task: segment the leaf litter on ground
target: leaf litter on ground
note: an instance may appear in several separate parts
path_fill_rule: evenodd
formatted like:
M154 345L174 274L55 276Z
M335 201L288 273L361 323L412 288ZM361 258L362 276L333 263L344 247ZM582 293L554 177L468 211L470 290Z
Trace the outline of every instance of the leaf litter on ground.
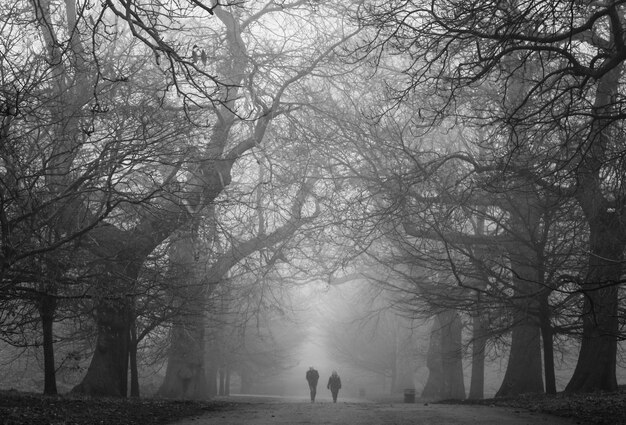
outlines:
M0 391L0 425L95 425L99 424L108 425L127 425L168 424L184 418L201 415L209 411L219 411L229 408L232 403L221 401L188 401L153 399L117 398L94 398L69 395L57 396L47 396L30 393L24 393L16 391Z
M478 400L465 400L461 401L447 400L438 402L448 404L475 404L525 409L530 411L549 414L561 417L570 418L580 425L626 425L626 389L621 388L616 392L600 392L576 394L559 393L555 395L537 394L528 394L516 396Z

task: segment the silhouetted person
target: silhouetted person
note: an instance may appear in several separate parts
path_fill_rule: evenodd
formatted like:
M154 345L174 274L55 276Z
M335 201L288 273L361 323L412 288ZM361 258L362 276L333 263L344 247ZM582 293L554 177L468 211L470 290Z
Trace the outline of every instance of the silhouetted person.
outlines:
M327 386L327 388L331 390L332 395L333 399L333 402L336 403L337 401L338 392L341 387L341 381L339 376L336 371L333 371L332 374L329 379Z
M308 371L306 373L306 379L309 385L310 391L311 402L313 403L315 401L316 393L316 389L318 382L319 378L319 374L317 370L316 370L312 367L310 367Z

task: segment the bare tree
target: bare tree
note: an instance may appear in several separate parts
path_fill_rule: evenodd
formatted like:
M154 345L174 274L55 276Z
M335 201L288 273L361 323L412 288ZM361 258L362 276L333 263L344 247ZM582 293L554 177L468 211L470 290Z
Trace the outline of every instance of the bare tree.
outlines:
M623 201L621 191L621 150L614 142L622 130L622 98L618 90L622 75L622 52L623 6L620 1L587 4L539 1L525 2L442 2L407 2L382 5L374 2L363 8L363 20L372 30L372 37L364 48L372 52L382 45L389 46L408 59L405 70L410 82L397 92L397 99L404 99L423 82L433 82L436 96L444 101L434 108L440 113L453 110L458 95L490 82L500 84L499 96L504 107L499 111L475 105L475 113L470 116L508 129L508 134L515 136L503 145L499 157L505 161L500 164L531 178L539 187L574 196L583 212L589 228L589 255L586 272L580 287L586 301L582 314L583 332L579 361L567 391L616 390L615 361L617 330L617 288L622 279L623 233ZM521 151L527 157L521 165L515 161ZM527 168L528 161L545 166ZM520 90L520 76L524 85Z

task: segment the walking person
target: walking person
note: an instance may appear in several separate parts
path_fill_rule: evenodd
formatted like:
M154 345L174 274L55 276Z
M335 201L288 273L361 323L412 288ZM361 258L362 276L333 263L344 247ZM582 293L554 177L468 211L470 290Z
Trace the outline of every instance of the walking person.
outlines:
M336 371L333 371L332 374L329 379L327 386L327 388L331 390L333 401L335 404L337 401L338 392L341 387L341 380L339 376Z
M306 373L306 379L308 383L310 391L311 402L312 404L315 400L316 394L316 389L318 382L319 378L319 374L317 370L316 371L312 365Z

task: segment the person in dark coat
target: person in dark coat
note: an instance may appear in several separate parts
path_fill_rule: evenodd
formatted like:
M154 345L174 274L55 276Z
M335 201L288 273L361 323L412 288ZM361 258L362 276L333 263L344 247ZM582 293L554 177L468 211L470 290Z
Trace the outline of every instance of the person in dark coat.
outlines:
M338 392L341 387L341 380L339 376L336 371L333 371L332 374L329 379L327 386L327 388L331 390L332 395L333 399L333 402L336 403L337 401Z
M315 401L316 393L316 389L318 382L319 378L319 374L317 370L316 370L312 367L310 367L308 371L306 373L306 379L308 383L310 391L311 402L313 403Z

